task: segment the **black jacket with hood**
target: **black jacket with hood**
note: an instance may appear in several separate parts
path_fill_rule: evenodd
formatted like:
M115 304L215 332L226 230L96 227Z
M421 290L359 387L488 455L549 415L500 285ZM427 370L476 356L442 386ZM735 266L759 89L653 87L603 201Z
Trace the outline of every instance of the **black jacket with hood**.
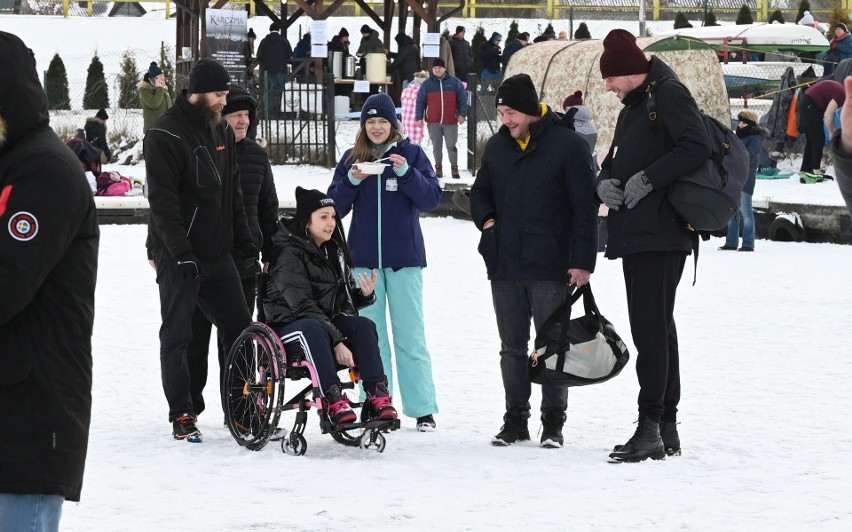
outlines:
M418 48L411 37L406 35L398 35L395 39L398 45L398 52L389 54L393 61L388 68L388 72L391 73L398 70L401 79L407 81L412 81L415 73L421 70L420 65L420 53Z
M202 115L188 100L185 90L170 109L153 123L145 135L144 144L149 202L150 206L147 248L152 249L165 248L173 259L190 251L203 260L213 260L229 252L241 242L253 241L247 222L242 195L233 133L224 119L214 127L209 124Z
M0 145L0 331L0 493L60 495L69 500L79 501L87 449L91 407L92 371L91 343L99 238L99 231L93 197L79 161L50 128L46 98L36 73L35 62L26 45L10 33L0 32Z
M533 280L567 282L569 267L594 271L597 246L597 205L594 192L595 177L591 153L585 140L561 121L561 116L547 108L539 120L530 124L530 138L524 151L511 135L507 127L503 125L487 143L481 165L471 190L470 201L472 219L479 229L492 217L497 224L482 232L479 249L485 261L489 278L493 280Z
M602 166L599 180L613 178L621 180L621 189L633 175L643 170L654 189L631 209L622 206L617 210L611 209L607 217L608 240L605 257L612 259L641 252L662 251L682 251L688 253L692 249L690 236L685 224L680 220L668 201L668 186L680 177L692 171L709 158L711 151L710 141L696 102L686 88L678 83L665 83L653 89L656 100L657 119L651 122L647 108L647 90L649 85L665 77L678 78L673 70L657 57L651 57L649 72L644 82L626 95L622 101L624 107L619 114L612 144Z
M351 260L348 254L344 237L339 225L335 229L333 238L320 247L311 239L305 236L305 225L286 213L279 221L277 230L273 236L273 258L269 271L262 302L267 323L288 324L300 319L315 319L321 322L329 332L333 346L343 340L344 336L332 323L331 319L338 315L358 315L357 310L375 302L375 292L366 298L356 286L351 270Z

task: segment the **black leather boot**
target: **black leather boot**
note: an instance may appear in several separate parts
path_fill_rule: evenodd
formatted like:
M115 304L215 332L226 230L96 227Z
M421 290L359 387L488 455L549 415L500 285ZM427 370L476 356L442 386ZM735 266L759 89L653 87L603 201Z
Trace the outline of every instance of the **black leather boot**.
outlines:
M681 456L681 446L679 436L677 429L677 422L670 422L662 421L660 429L661 435L664 445L666 454L669 456Z
M665 459L666 454L664 445L660 435L660 423L645 417L639 419L637 428L634 434L627 443L620 448L609 455L611 462L615 463L620 462L638 462L650 458L656 460Z

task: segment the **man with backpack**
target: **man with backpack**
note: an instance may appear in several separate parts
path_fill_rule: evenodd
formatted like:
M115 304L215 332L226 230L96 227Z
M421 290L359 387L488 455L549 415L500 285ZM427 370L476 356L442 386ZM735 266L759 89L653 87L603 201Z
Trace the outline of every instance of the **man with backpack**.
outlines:
M617 446L610 456L613 461L640 461L647 458L660 459L680 452L676 413L680 397L679 350L673 313L677 287L688 255L692 249L689 231L668 202L667 193L672 183L704 163L711 154L710 140L697 104L681 83L666 83L653 88L662 78L677 78L672 69L657 57L647 59L631 33L616 28L605 39L599 67L608 92L615 93L624 106L619 115L611 146L603 163L596 190L598 196L610 209L607 219L608 239L606 258L622 260L632 337L637 350L636 369L640 387L638 400L639 420L635 433L625 445ZM654 90L657 108L655 121L650 119L646 103L649 86Z

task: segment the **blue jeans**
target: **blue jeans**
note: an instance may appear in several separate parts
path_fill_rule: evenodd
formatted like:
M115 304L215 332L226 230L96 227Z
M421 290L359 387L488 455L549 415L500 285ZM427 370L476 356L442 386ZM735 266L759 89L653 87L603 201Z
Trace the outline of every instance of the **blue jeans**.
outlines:
M501 370L505 394L506 410L519 412L524 419L529 417L530 406L531 384L528 377L528 356L530 349L530 327L532 318L537 331L541 325L564 301L568 293L568 287L565 283L552 281L502 281L494 280L491 284L493 302L501 344ZM542 396L541 409L543 413L552 410L567 411L568 388L558 388L550 386L542 386Z
M752 206L752 195L742 191L741 196L741 206L729 223L726 241L726 246L736 248L739 238L740 227L742 227L742 247L754 249L755 239L755 218Z
M60 495L26 494L12 494L0 493L0 529L4 532L54 532L59 530L59 525L64 498Z

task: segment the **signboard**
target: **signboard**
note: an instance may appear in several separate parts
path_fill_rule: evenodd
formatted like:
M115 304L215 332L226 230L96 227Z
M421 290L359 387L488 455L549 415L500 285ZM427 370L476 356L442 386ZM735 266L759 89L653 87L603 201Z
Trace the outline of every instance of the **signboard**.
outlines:
M327 20L313 20L311 24L311 57L316 58L324 58L328 57L327 28Z
M424 35L423 46L423 57L440 57L440 33L427 33Z
M208 53L208 57L216 60L222 64L230 74L233 83L240 83L246 71L249 48L247 36L247 13L242 11L206 9L206 26Z

